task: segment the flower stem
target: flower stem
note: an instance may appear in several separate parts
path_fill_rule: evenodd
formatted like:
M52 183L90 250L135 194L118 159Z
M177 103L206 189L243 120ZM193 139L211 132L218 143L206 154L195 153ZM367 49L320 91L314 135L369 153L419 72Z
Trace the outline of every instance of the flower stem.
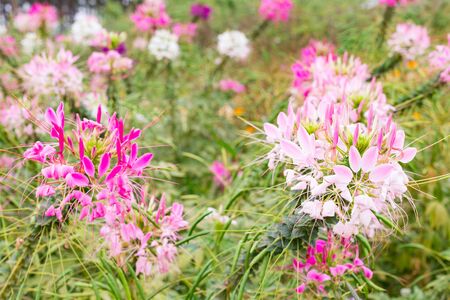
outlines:
M402 56L397 53L389 57L380 65L375 68L372 72L371 78L368 81L372 80L372 78L377 78L381 76L394 68L402 61Z
M391 22L395 12L395 7L387 6L383 15L383 19L380 25L380 30L377 39L378 46L380 46L384 43L387 29L390 23Z
M419 106L422 104L422 100L432 95L440 88L445 85L440 79L440 73L427 82L423 84L418 88L409 94L403 96L399 98L396 102L398 104L402 104L401 108L397 109L397 112L405 109L409 107L414 103Z

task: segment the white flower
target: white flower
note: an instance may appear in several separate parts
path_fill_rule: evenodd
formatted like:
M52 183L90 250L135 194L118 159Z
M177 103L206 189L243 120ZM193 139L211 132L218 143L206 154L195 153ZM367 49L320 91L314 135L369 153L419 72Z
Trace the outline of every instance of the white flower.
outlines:
M32 32L25 34L24 38L21 40L21 44L24 54L25 52L28 56L34 53L42 44L42 40L40 40L36 33Z
M180 49L178 43L178 37L167 30L161 29L155 32L149 43L148 48L149 52L156 57L157 60L161 60L165 58L171 60L173 60L178 57L180 53Z
M250 43L245 34L239 31L226 31L218 36L218 51L220 54L228 56L232 58L243 60L247 58L251 51L250 47Z
M83 12L78 12L75 16L75 20L71 27L71 36L74 42L80 44L88 45L93 38L98 34L104 30L98 19L95 15L90 15Z

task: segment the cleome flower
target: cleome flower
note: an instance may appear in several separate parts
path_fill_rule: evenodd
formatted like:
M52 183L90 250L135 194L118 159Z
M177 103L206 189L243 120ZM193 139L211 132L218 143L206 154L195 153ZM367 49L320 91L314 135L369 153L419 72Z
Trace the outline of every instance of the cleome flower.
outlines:
M269 20L275 22L286 22L289 18L290 13L294 6L292 0L261 0L259 9L259 13L265 20Z
M396 30L391 36L387 43L391 53L397 53L401 55L404 59L409 60L413 60L420 56L424 54L427 49L430 45L430 41L426 27L419 26L412 23L402 23L397 25Z
M144 3L138 5L133 13L130 18L135 25L136 29L142 32L146 32L155 30L159 28L168 26L171 21L170 17L166 11L165 0L146 0L142 2Z
M218 36L218 52L221 54L237 60L245 60L249 55L251 51L250 43L245 34L239 31L226 31Z
M49 134L57 143L43 143L39 141L24 153L24 159L38 162L42 166L39 176L39 184L35 192L37 198L48 201L50 205L44 215L48 217L55 217L59 222L67 223L73 214L90 224L101 224L100 234L104 240L111 257L115 258L120 265L124 265L131 258L136 265L136 272L148 275L154 273L153 266L158 266L159 272L167 272L177 253L177 249L174 244L179 238L178 232L186 227L187 223L183 218L183 206L175 202L172 207L167 207L164 195L156 208L157 200L153 197L148 203L145 199L145 174L154 155L148 152L139 156L139 148L136 142L142 132L138 129L132 128L127 134L124 130L124 121L113 114L105 126L101 121L102 112L99 106L96 120L81 119L77 116L75 129L70 134L65 131L64 105L61 103L56 111L49 107L45 114Z
M30 62L22 66L18 71L18 73L22 80L22 85L27 94L35 96L52 95L62 96L71 95L76 95L82 91L82 83L83 75L74 64L78 60L78 56L74 56L69 50L60 49L55 57L51 57L46 54L43 54L34 56Z
M168 60L173 60L177 58L180 54L180 49L178 43L178 36L165 29L160 29L155 32L149 43L148 49L151 54L156 57L157 60L167 59Z
M56 7L48 4L36 2L32 4L26 12L22 12L18 14L14 17L14 25L19 31L24 32L35 32L39 30L42 30L46 32L50 32L54 30L58 25L58 15Z
M317 294L323 297L328 297L342 285L345 284L347 276L363 276L371 280L373 273L364 263L359 257L359 252L358 245L345 238L335 239L330 232L327 240L317 239L314 245L308 246L304 260L294 259L292 266L296 273L298 279L301 283L296 289L297 294Z
M435 50L430 53L428 59L429 57L429 63L432 69L440 72L440 80L447 83L450 82L450 33L448 36L448 45L440 45L436 46Z

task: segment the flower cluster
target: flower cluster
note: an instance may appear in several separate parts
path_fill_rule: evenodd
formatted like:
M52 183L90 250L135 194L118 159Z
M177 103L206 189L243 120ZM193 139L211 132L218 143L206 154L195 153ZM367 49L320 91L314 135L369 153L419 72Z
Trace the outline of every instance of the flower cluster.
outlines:
M74 22L71 27L71 37L74 42L78 44L91 45L91 40L99 34L103 34L104 30L98 19L95 15L90 15L83 12L78 12L74 18Z
M18 50L16 41L14 37L6 35L7 36L0 36L0 54L1 54L7 57L10 57L18 55Z
M284 173L287 185L293 190L301 192L305 197L299 211L316 219L335 217L339 220L332 228L336 234L345 237L349 237L360 232L371 237L384 226L378 221L377 214L395 217L399 212L398 202L406 195L408 179L400 164L409 162L415 155L416 149L404 146L405 134L392 120L389 106L383 93L381 84L374 81L366 82L369 77L366 65L362 64L357 58L348 58L345 54L344 58L337 58L317 56L310 69L312 79L308 81L310 89L301 106L295 110L291 102L287 114L283 112L278 115L277 126L267 123L263 126L269 143L275 146L268 155L269 167L273 168L280 163L286 163Z
M310 245L307 250L306 256L304 261L294 259L292 266L297 273L299 282L303 282L296 288L296 293L301 294L309 292L320 295L322 297L326 297L330 296L328 290L336 290L345 280L345 276L357 275L361 274L368 279L372 278L373 273L359 257L358 245L354 244L348 239L343 238L339 240L334 239L332 235L328 234L328 240L317 239L314 246Z
M387 7L405 6L411 4L418 1L414 0L379 0L379 4L382 5L389 6Z
M212 8L209 6L204 4L198 3L191 5L191 15L195 18L201 19L203 20L207 20L209 19L212 12Z
M169 25L171 21L170 17L166 11L165 0L145 0L143 3L138 5L135 11L131 16L131 19L139 31L144 32L152 31L158 28L165 27Z
M436 49L429 54L429 62L431 67L436 70L440 71L440 77L441 81L446 83L450 82L450 35L448 35L448 45L440 45L436 46Z
M193 23L175 23L172 28L173 33L181 39L183 39L188 42L192 42L192 40L195 36L197 32L197 24Z
M133 61L124 55L126 52L125 41L126 35L123 33L118 34L118 33L103 31L92 40L91 45L101 50L101 52L96 51L91 54L87 62L89 71L98 75L104 78L112 79L117 78L121 78L127 75L127 71L131 69L133 65Z
M231 91L237 94L244 93L246 90L246 86L237 81L230 79L224 79L219 82L219 87L221 91L226 92Z
M24 32L35 32L39 30L42 30L48 33L55 29L58 25L58 15L56 7L50 5L37 2L31 5L29 9L25 12L20 13L15 16L14 21L14 25L19 31Z
M414 60L419 56L424 54L427 49L430 45L430 41L426 27L419 26L412 23L402 23L397 25L396 30L391 36L387 43L390 49L391 53L397 53L401 55L404 59L409 60Z
M158 29L152 37L150 41L148 46L149 52L159 60L165 59L172 60L176 59L180 53L180 49L178 43L178 36L165 29Z
M113 114L105 126L101 121L102 112L99 106L96 120L81 119L77 116L75 128L70 135L65 132L65 124L64 105L61 103L56 111L50 108L45 112L46 124L51 138L55 139L57 143L43 143L39 141L24 153L24 158L38 162L42 166L40 174L40 184L36 189L36 197L48 201L50 205L44 215L48 217L55 217L61 222L69 221L71 215L76 214L79 220L84 220L88 223L98 223L102 225L100 232L108 247L110 255L116 259L123 266L130 257L134 258L137 273L152 274L152 265L157 265L161 273L167 272L177 253L175 242L179 238L178 232L186 227L187 223L183 218L183 206L175 202L171 208L166 207L164 195L159 202L159 208L155 208L156 198L146 203L144 185L144 174L149 167L154 154L148 153L139 156L139 148L136 141L141 134L141 130L132 128L127 134L124 130L124 121Z
M73 55L71 51L61 49L54 58L44 54L35 56L30 62L24 65L19 69L18 73L22 80L23 87L28 94L37 96L46 95L56 95L61 96L76 95L82 91L82 83L83 75L74 64L77 61L78 57Z
M218 52L223 55L227 56L231 58L241 60L245 60L249 55L251 50L250 47L250 43L245 34L239 31L226 31L218 36Z
M286 22L289 18L290 13L293 8L293 4L292 0L261 0L259 9L259 13L265 20L269 20L275 22Z
M25 108L11 98L11 97L7 97L3 99L0 105L0 123L8 132L12 132L17 136L31 136L35 131L32 124L26 121L29 119L30 112ZM31 103L31 107L37 107L37 103Z

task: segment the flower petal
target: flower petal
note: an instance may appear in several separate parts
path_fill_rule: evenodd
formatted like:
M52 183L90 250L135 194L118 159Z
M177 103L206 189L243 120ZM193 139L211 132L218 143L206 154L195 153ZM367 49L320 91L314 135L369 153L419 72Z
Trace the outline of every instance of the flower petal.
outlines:
M375 166L378 159L378 151L377 147L371 147L365 151L362 157L361 167L364 172L366 173L372 170Z
M356 173L361 169L361 163L362 159L361 156L356 148L357 147L351 146L349 152L349 163L352 170Z
M392 165L388 164L383 164L374 168L371 172L369 176L369 179L373 182L380 182L385 180L390 174L394 169L394 168Z

